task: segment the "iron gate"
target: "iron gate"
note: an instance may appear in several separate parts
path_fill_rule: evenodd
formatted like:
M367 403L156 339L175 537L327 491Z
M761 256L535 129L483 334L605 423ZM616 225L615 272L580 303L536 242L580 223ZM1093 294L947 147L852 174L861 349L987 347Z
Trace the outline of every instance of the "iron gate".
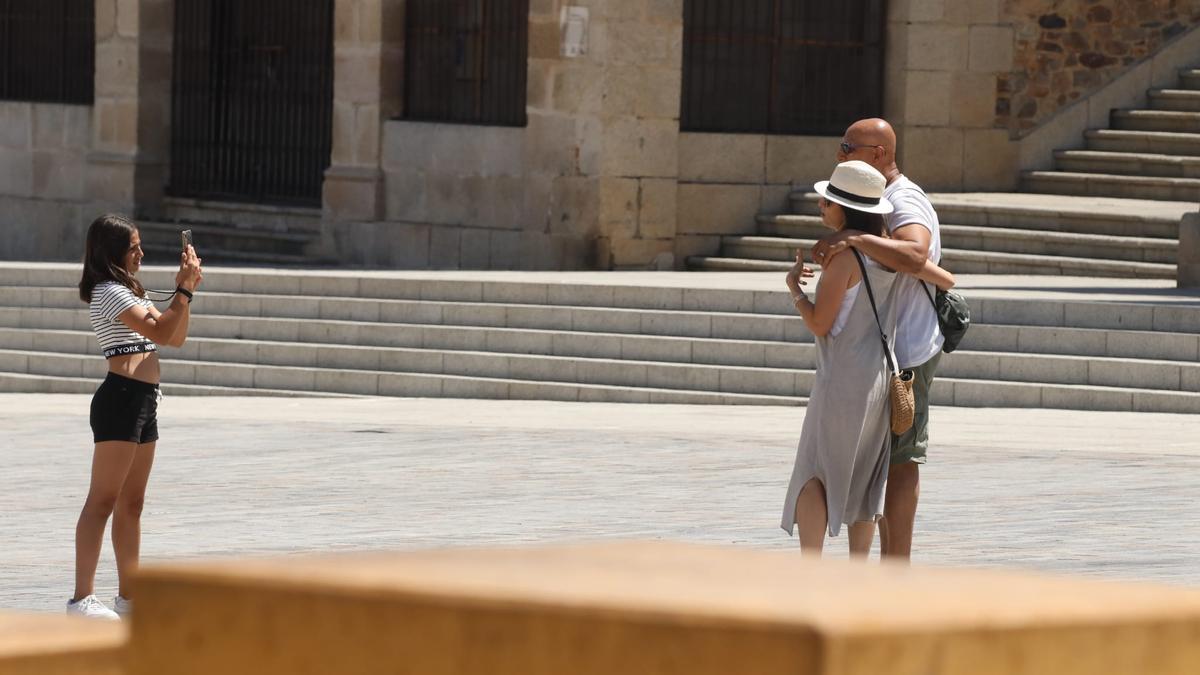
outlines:
M175 14L170 195L285 204L320 205L323 174L329 165L332 139L333 53L333 0L177 0Z
M681 127L684 131L839 135L853 120L882 114L883 72L883 46L886 16L885 0L685 0Z
M93 103L95 35L94 19L95 13L94 0L0 0L0 99L89 105Z

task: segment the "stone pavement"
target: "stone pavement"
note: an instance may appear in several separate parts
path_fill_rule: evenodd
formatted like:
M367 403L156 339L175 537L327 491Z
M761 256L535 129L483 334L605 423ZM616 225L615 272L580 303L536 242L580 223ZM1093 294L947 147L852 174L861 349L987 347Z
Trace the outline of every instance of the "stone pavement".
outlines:
M172 398L161 407L161 441L144 517L144 561L337 550L390 549L613 538L670 539L771 548L798 548L777 526L804 409L370 398L350 399ZM933 411L934 446L926 469L916 545L919 564L1019 567L1074 574L1200 584L1200 520L1195 517L1200 484L1200 417L1193 415L953 408ZM0 608L59 612L72 584L73 529L87 486L91 450L86 396L0 394L0 439L4 468L0 475ZM96 587L106 601L115 593L115 570L107 543ZM829 542L830 555L844 557L845 538Z

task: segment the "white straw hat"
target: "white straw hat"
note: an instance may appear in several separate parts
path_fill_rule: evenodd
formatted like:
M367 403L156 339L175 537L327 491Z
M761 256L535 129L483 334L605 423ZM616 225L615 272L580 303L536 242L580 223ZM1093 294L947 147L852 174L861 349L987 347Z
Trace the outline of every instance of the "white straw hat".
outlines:
M837 164L829 181L820 181L814 185L814 190L827 200L849 208L870 213L885 214L893 212L893 205L883 196L886 180L880 172L867 163L857 160L852 160Z

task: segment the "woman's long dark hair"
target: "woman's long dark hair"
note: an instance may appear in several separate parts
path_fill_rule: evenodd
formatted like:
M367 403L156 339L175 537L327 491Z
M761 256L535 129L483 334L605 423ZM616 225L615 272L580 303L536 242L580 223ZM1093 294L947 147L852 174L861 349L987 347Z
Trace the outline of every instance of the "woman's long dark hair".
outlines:
M145 290L141 283L124 268L124 261L131 245L133 232L137 231L137 226L131 221L121 216L113 214L106 214L97 218L91 223L87 234L82 276L79 286L80 297L83 302L90 303L95 286L106 281L112 281L124 285L139 297L145 297Z
M845 215L845 220L844 229L852 229L876 236L883 236L885 229L884 217L880 214L867 212L843 206L843 211Z

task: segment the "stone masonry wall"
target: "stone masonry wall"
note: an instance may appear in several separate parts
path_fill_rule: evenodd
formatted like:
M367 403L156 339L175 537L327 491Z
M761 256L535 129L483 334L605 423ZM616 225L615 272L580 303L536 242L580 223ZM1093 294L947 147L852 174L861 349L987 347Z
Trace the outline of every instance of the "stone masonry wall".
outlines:
M383 131L382 167L385 183L385 222L349 225L339 238L343 249L351 247L350 260L364 264L409 267L520 269L641 268L673 266L677 194L682 0L595 0L591 1L531 0L530 13L526 128L386 121ZM575 57L563 56L560 13L564 6L584 7L589 13L586 53Z
M682 133L679 142L679 190L678 223L675 247L677 266L682 267L689 255L714 255L719 251L721 235L755 233L757 213L783 213L789 209L788 196L793 189L810 189L813 183L827 178L836 161L837 137L827 137L745 134Z
M1005 0L1001 19L1012 24L1015 34L1013 71L997 77L996 124L1020 136L1040 125L1061 109L1111 81L1131 65L1153 54L1166 42L1200 21L1200 0Z

